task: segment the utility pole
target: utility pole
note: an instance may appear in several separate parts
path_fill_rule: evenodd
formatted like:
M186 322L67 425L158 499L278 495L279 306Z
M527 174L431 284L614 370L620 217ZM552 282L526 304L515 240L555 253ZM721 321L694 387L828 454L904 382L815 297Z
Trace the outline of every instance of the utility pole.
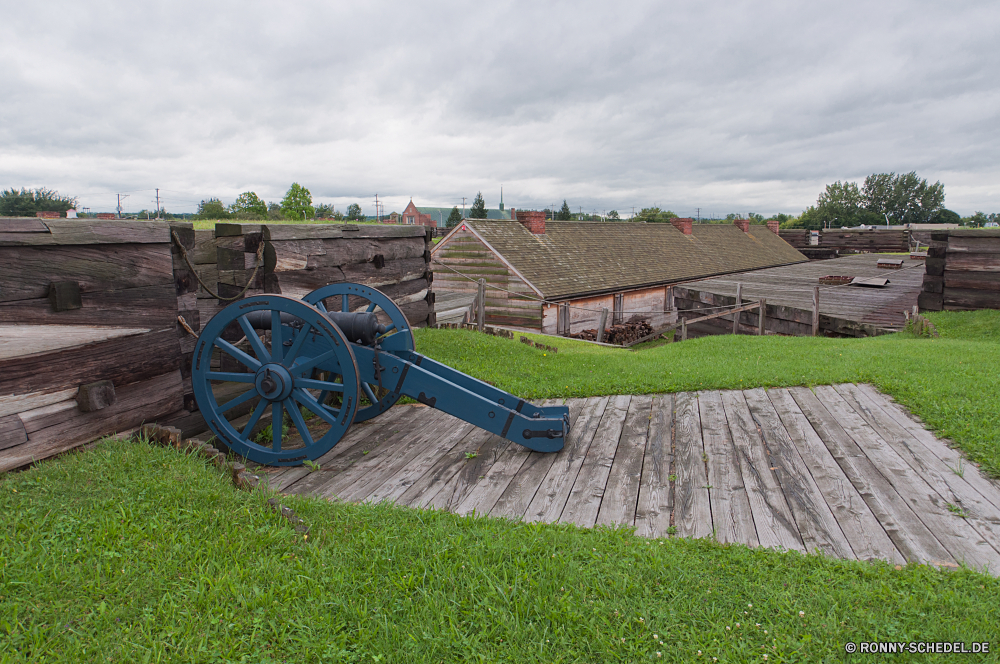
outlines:
M462 197L463 209L462 215L463 219L466 218L465 211L465 209L466 197Z
M129 194L117 194L118 203L117 208L117 213L120 220L122 217L122 202L123 198L128 198Z
M380 222L379 203L378 199L378 195L376 192L375 197L376 216L376 220L379 224Z
M696 214L698 223L700 223L700 207L698 208L696 208Z
M160 203L159 190L160 189L156 188L156 197L157 215L156 219L159 220L160 218Z

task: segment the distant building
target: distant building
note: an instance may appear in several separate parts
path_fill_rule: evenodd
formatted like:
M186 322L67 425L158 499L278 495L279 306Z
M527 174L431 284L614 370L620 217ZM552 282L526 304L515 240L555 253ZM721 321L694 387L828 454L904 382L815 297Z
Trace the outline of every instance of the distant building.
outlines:
M382 220L388 223L398 223L408 225L421 225L439 228L447 228L447 221L454 207L417 207L411 199L408 205L401 214L393 213L388 220ZM502 200L499 209L487 209L487 219L494 220L508 220L512 218L509 211L504 210ZM463 218L469 218L470 208L466 208ZM461 214L462 209L458 208Z

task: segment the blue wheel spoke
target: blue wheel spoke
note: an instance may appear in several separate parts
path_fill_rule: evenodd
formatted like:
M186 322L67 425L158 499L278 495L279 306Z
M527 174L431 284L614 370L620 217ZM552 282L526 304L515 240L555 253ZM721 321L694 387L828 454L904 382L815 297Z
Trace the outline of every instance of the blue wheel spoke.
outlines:
M374 311L377 306L376 302L372 302L366 309L366 313L370 313Z
M272 403L272 420L271 424L272 436L272 452L279 452L281 449L283 422L283 411L282 402L276 401Z
M218 347L229 355L255 372L261 368L261 362L237 348L232 344L220 338L214 339L214 345Z
M212 371L206 373L209 380L218 381L227 381L245 383L254 383L255 379L255 374L245 373L223 372L210 372Z
M342 305L341 312L349 312L349 294L342 294Z
M245 316L239 316L238 321L248 341L259 359L264 362L268 361L270 356L254 329Z
M247 423L240 435L240 439L246 443L250 434L262 415L266 409L268 403L265 399L261 399L252 414L250 419Z
M339 410L335 412L321 405L306 392L300 389L295 389L292 393L293 398L299 403L304 406L326 422L331 425L336 425L339 414Z
M390 321L390 324L386 327L385 332L386 333L390 332L391 331L396 328L396 326L394 322Z
M314 306L324 313L324 314L328 312L323 301L318 301Z
M292 345L285 356L283 364L287 367L291 367L294 361L301 349L308 333L312 326L307 323L297 332L297 335Z
M283 331L280 318L280 310L274 309L271 313L271 356L270 358L272 362L282 362L283 354Z
M315 357L300 365L294 366L293 368L296 375L300 375L305 374L324 362L336 358L336 350L332 349Z
M292 397L286 400L287 406L287 410L306 447L312 446L314 442L310 432L299 409L298 405Z
M295 386L303 388L321 390L325 392L343 392L344 388L343 384L313 379L302 379L300 378L295 380Z
M369 384L362 382L361 387L363 391L370 401L372 405L379 403L379 399L375 395Z
M250 389L238 397L233 399L217 409L217 413L221 414L251 400L255 397L259 396L256 389Z

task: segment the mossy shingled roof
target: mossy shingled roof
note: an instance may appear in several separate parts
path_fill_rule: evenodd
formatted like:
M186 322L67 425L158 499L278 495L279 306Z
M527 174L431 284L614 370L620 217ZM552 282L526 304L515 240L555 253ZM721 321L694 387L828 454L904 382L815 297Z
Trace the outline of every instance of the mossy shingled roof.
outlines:
M730 224L693 224L693 234L687 236L671 224L619 222L547 222L545 234L534 235L517 221L485 220L465 220L465 224L485 241L547 298L561 298L621 290L804 262L807 258L763 225L752 225L747 233Z

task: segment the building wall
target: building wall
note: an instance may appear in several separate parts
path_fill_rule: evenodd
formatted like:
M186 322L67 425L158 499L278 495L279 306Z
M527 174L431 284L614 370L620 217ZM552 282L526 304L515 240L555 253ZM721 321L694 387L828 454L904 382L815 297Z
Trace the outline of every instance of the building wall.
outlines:
M503 263L500 258L468 230L457 230L435 247L432 264L434 279L434 290L475 292L478 288L478 279L485 279L487 284L504 289L486 288L486 323L541 330L542 309L535 292Z
M432 227L437 227L437 223L430 215L424 214L419 212L411 200L400 216L400 223L407 225L418 225Z
M632 323L645 320L655 327L669 324L676 321L676 311L672 306L668 293L670 286L658 285L621 293L621 323ZM615 306L615 293L596 296L576 298L564 302L570 306L570 334L598 328L602 308L608 308L607 328L613 324ZM542 333L550 334L559 334L558 317L558 303L544 305Z

